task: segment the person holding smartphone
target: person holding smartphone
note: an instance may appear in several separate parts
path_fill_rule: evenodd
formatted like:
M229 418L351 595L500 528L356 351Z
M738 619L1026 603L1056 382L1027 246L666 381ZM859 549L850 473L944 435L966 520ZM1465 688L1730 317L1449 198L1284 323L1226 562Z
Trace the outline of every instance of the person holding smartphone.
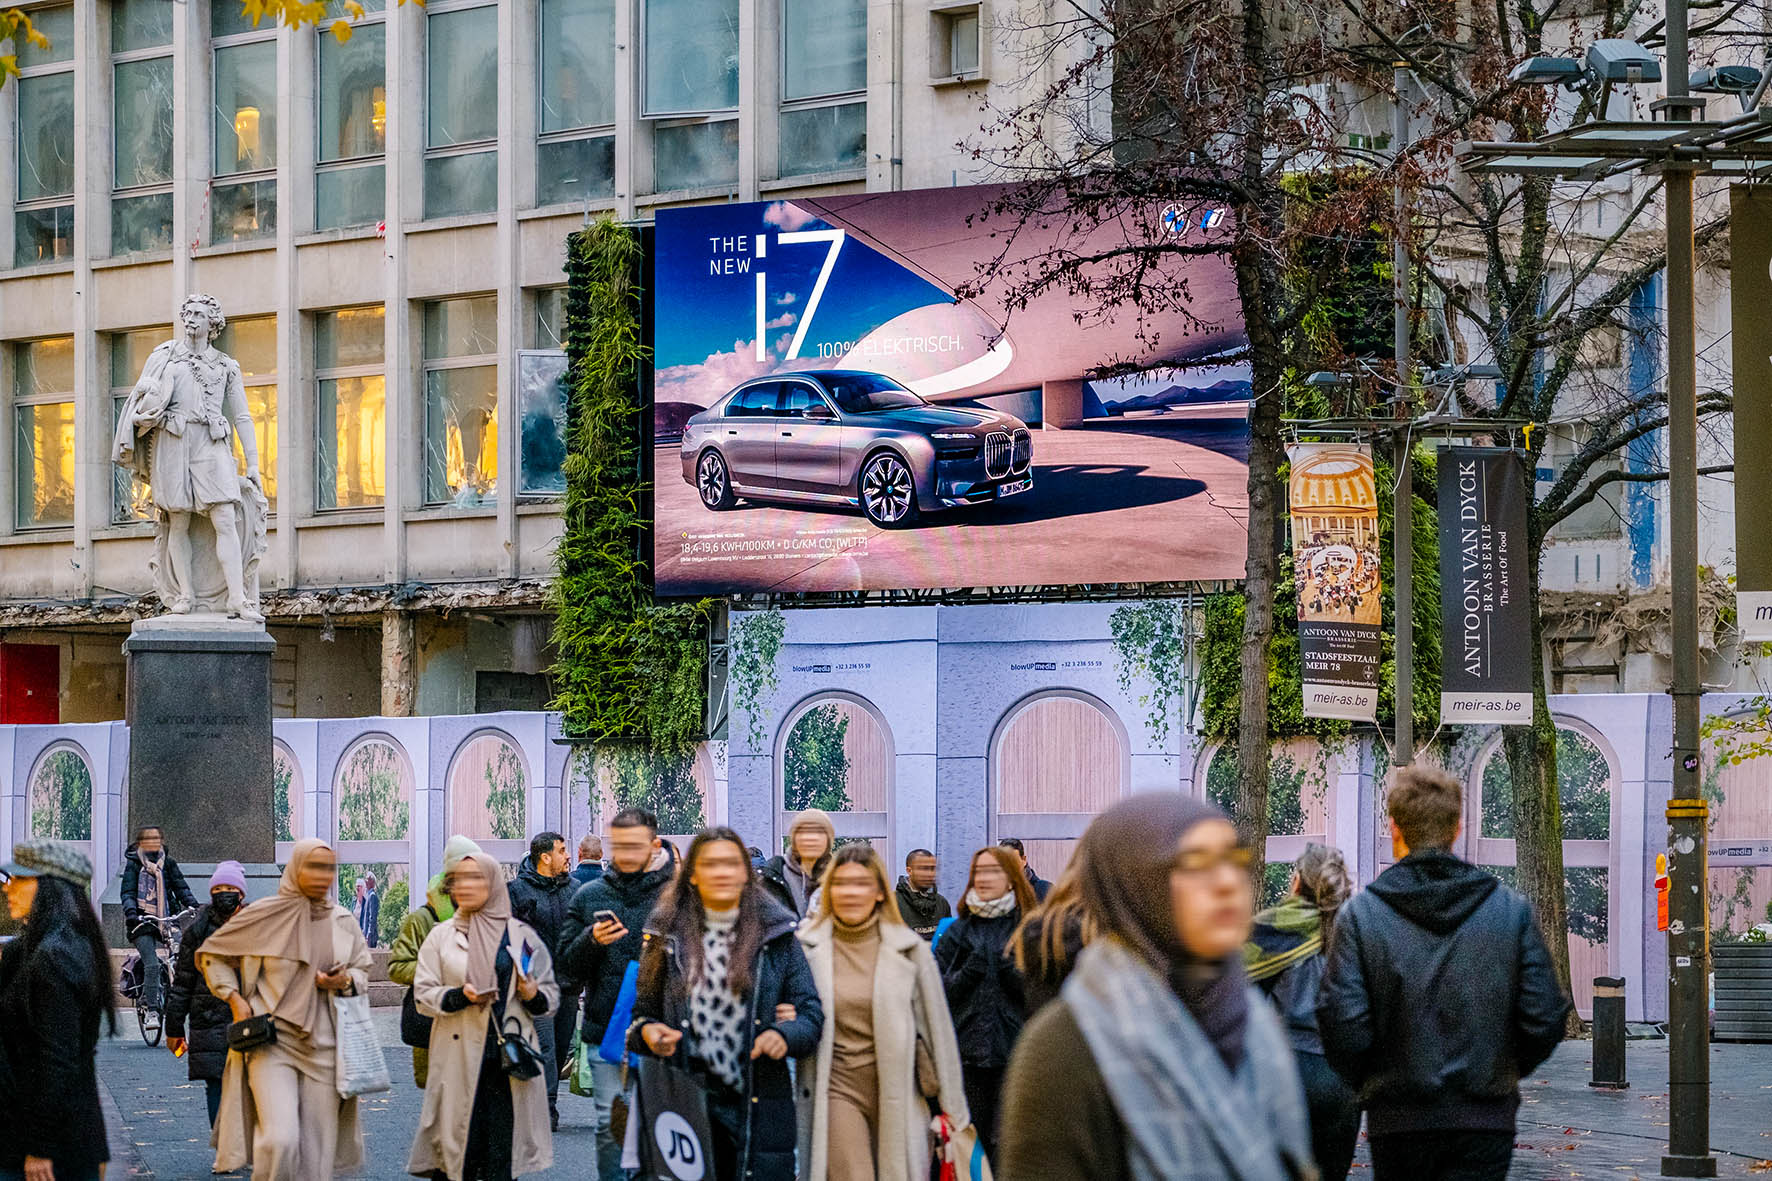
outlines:
M676 863L658 836L656 817L642 808L627 808L615 814L608 831L606 872L576 890L560 930L560 954L563 970L583 986L584 1002L582 1039L593 1047L602 1043L617 1005L629 966L640 957L644 924L673 879ZM625 1176L620 1167L621 1146L610 1134L610 1104L621 1088L621 1067L592 1053L593 1090L597 1113L598 1181L620 1181Z
M418 1010L433 1018L425 1099L408 1166L408 1173L457 1181L502 1181L551 1168L553 1161L545 1076L552 1061L539 1062L540 1071L525 1079L506 1072L502 1042L516 1038L539 1055L537 1029L558 1002L552 959L536 929L512 916L502 866L488 854L476 853L462 859L449 874L448 889L456 907L453 919L435 927L421 948L413 986Z

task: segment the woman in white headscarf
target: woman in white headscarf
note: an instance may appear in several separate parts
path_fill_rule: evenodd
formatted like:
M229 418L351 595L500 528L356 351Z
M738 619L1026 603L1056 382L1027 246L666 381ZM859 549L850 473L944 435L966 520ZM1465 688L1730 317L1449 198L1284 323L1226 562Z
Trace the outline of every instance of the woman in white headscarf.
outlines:
M275 896L245 905L228 924L211 935L197 954L197 965L214 996L228 1004L235 1021L270 1014L277 1033L275 1041L244 1052L230 1050L224 1070L222 1102L214 1130L215 1172L233 1171L250 1164L255 1181L314 1181L359 1168L364 1158L356 1099L340 1099L336 1089L336 1039L332 994L356 995L367 992L371 959L358 923L333 898L337 857L326 843L312 838L296 842Z
M525 1080L504 1072L500 1039L518 1039L532 1049L538 1046L535 1024L559 1003L550 954L534 928L512 917L503 869L492 856L477 852L462 859L448 875L447 887L456 909L452 920L437 924L420 949L413 987L418 1010L433 1018L425 1099L407 1170L414 1175L464 1181L502 1181L551 1168L553 1156L545 1080L539 1073ZM543 1070L553 1067L550 1059L539 1063Z

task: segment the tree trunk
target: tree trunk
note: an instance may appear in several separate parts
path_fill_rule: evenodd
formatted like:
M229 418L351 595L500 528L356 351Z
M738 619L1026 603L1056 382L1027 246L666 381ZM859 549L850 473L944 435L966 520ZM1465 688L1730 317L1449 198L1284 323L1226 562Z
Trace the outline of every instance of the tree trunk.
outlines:
M1503 728L1503 748L1513 787L1513 816L1516 847L1516 886L1533 907L1541 933L1548 946L1556 977L1566 994L1571 988L1563 847L1556 746L1556 728L1548 708L1539 602L1539 570L1543 543L1534 524L1528 544L1528 559L1525 565L1529 607L1534 706L1531 727L1512 726ZM1571 1013L1570 1032L1579 1032L1580 1019ZM1480 804L1468 822L1481 826Z
M1258 396L1252 407L1247 495L1248 505L1244 627L1240 659L1241 682L1238 733L1238 783L1236 817L1240 837L1256 854L1252 869L1259 883L1265 873L1265 843L1269 832L1268 797L1270 746L1268 718L1269 704L1270 648L1275 622L1273 609L1280 542L1278 478L1282 451L1279 398ZM1254 383L1257 391L1273 388L1257 364Z

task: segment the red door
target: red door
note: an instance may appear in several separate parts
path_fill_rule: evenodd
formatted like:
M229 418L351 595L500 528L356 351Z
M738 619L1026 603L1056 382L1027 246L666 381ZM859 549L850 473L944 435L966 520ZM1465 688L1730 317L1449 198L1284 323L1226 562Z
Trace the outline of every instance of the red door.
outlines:
M59 722L59 646L0 643L0 724L55 724Z

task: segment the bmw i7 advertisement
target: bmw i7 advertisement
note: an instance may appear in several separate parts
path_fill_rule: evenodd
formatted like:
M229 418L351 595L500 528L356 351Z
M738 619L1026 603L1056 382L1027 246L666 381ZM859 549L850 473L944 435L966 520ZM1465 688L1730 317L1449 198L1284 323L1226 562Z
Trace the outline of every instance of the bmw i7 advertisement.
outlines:
M1149 216L1079 231L1001 212L998 187L987 186L709 206L659 212L655 255L653 405L656 591L669 595L1239 579L1244 568L1249 370L1238 356L1247 344L1233 277L1221 254L1157 253L1158 265L1182 269L1186 306L1130 311L1073 307L1074 296L1055 284L1036 291L1025 279L1034 256L1071 248L1098 251L1133 233L1191 246L1228 232L1222 211L1153 206Z

